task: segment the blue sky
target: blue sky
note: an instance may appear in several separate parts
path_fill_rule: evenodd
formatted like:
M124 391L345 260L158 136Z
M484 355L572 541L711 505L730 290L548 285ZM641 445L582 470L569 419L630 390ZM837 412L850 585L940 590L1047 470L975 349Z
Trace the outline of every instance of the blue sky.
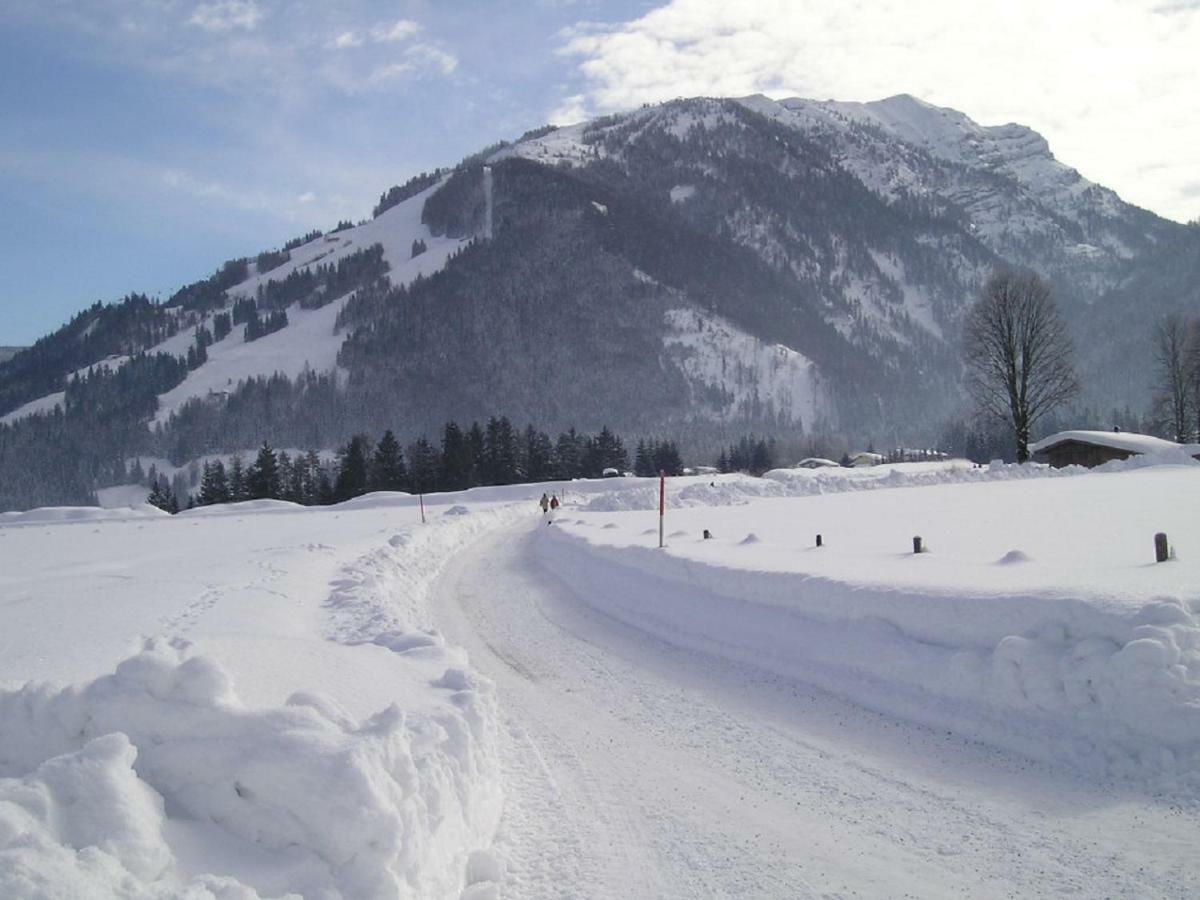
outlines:
M1018 120L1043 132L1060 158L1132 201L1180 221L1200 217L1200 84L1193 56L1200 43L1200 6L1190 0L1092 0L1084 17L1072 3L857 0L724 0L455 2L284 2L280 0L7 0L0 35L0 345L29 343L96 300L111 301L132 290L163 296L233 257L252 254L316 227L367 216L378 195L392 184L548 121L559 122L679 96L763 93L866 101L904 91L962 110L984 124Z

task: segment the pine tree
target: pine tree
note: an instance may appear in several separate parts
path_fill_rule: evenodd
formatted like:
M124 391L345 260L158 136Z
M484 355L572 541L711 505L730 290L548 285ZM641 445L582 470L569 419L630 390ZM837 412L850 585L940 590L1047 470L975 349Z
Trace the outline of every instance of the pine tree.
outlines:
M437 489L437 477L441 466L441 462L438 452L425 437L420 437L408 450L410 489L412 493L427 493Z
M165 479L156 480L147 499L147 503L168 513L175 514L179 511L178 502Z
M683 470L682 460L676 444L672 441L665 440L660 443L655 443L652 454L652 470L650 474L655 474L659 472L664 472L669 476L677 476L682 474Z
M524 433L523 464L525 480L529 482L541 482L551 480L555 473L554 448L549 436L529 425Z
M273 449L264 441L254 462L246 472L245 481L246 491L248 499L279 499L281 491L277 456Z
M240 502L247 499L245 471L240 456L234 456L231 462L228 474L228 485L230 502Z
M332 482L328 471L325 466L319 466L317 470L316 485L316 505L332 505L335 501L335 495Z
M466 439L472 461L472 469L469 486L474 487L484 483L483 477L485 436L482 428L478 422L474 422L466 435Z
M295 475L295 464L288 453L280 451L277 455L279 489L278 498L284 500L296 503L300 503L298 492L293 490Z
M765 439L760 439L754 443L752 448L749 468L754 475L759 476L771 469L773 464L771 451Z
M556 444L555 453L559 478L570 479L582 477L584 473L584 458L585 438L578 434L573 426L568 431L560 434Z
M302 503L307 506L313 506L320 505L326 502L322 493L322 481L323 471L319 456L316 450L310 449L304 457L304 463L301 475L302 480L300 492Z
M368 479L369 489L373 491L404 491L408 483L408 475L400 445L392 431L388 429L383 436L376 448L370 464Z
M602 474L605 469L614 469L621 473L629 468L628 455L620 438L605 425L597 436L589 440L585 455L585 470L588 477L596 477Z
M517 437L512 425L507 417L492 417L487 424L484 440L484 483L491 485L505 485L519 482L521 478Z
M471 486L473 470L475 466L475 460L468 437L455 422L451 421L445 424L443 432L440 482L444 490L451 491L463 490Z
M219 459L213 462L205 464L198 500L199 505L205 506L226 503L230 502L230 490L224 465Z
M646 440L639 440L636 448L634 464L634 474L641 477L647 477L655 474L654 463L652 457L652 450L647 445Z
M369 468L368 457L370 452L368 439L362 435L355 435L348 444L339 451L338 473L333 487L335 502L340 502L366 494L368 487L368 472Z

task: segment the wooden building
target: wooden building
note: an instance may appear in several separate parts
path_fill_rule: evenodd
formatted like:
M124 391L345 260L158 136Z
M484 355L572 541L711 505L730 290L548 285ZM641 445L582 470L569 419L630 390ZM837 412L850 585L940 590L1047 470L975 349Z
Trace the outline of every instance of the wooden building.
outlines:
M1114 460L1123 460L1135 455L1185 452L1200 460L1200 448L1196 445L1184 445L1152 436L1128 432L1115 432L1074 430L1057 433L1030 445L1029 449L1034 460L1059 468L1071 465L1078 465L1091 468Z

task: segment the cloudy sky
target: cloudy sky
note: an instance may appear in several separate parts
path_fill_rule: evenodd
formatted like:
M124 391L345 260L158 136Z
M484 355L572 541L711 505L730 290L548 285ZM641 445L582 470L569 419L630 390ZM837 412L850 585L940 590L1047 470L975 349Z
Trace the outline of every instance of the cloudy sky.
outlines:
M255 253L311 229L367 216L382 190L411 176L547 122L559 123L679 96L749 94L868 100L905 92L963 111L984 125L1018 121L1043 132L1058 157L1139 205L1182 222L1200 217L1200 0L737 0L525 0L401 0L6 0L0 39L0 345L29 343L95 300L113 300L132 290L164 296L182 284L208 274L227 258Z

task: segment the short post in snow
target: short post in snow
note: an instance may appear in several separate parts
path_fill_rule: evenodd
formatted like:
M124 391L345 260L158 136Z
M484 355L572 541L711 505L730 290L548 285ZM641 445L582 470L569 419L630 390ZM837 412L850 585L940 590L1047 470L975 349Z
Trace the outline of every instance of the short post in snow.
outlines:
M815 547L819 548L823 547L823 538L821 534L816 534Z
M423 500L423 493L419 493L419 500L421 520L422 524L426 524L426 518L424 505Z
M660 470L659 503L659 547L661 550L664 546L665 499L665 470Z
M915 536L912 538L913 550L913 554L919 554L923 552L923 544L921 536Z
M1169 560L1169 545L1167 535L1161 532L1155 534L1154 538L1156 562L1160 563Z

